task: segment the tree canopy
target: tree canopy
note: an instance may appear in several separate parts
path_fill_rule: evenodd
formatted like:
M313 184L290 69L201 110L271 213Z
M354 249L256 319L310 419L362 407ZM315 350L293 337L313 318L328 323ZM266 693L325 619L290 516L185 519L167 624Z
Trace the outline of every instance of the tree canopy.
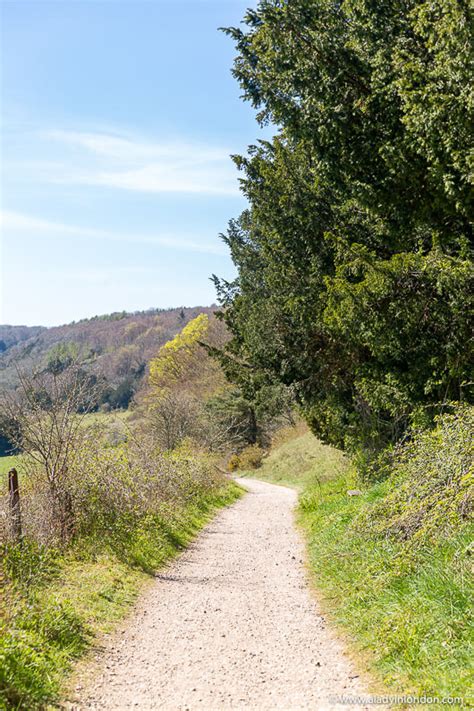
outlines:
M474 97L472 79L474 54L472 8L463 0L344 0L261 0L256 10L247 11L243 28L226 28L238 48L233 71L261 123L272 122L277 128L275 138L250 147L247 155L233 158L242 172L241 185L251 207L231 222L224 238L239 272L233 283L215 279L226 322L233 336L221 359L231 377L244 370L263 382L276 381L293 386L312 430L326 441L351 449L361 447L376 450L399 437L414 417L431 417L439 403L468 398L470 316L467 299L472 280L472 136Z

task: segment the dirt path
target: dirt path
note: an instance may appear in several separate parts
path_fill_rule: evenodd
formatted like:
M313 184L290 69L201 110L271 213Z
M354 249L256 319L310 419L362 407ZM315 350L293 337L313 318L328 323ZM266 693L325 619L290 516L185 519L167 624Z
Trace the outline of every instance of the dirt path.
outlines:
M292 490L256 481L247 480L240 482L250 491L233 506L221 512L184 554L159 576L152 589L142 599L126 628L115 636L105 653L102 669L81 693L82 698L73 709L165 709L170 711L202 709L261 711L265 710L328 709L339 707L331 698L337 695L355 695L366 692L339 644L328 629L309 591L302 563L302 545L293 523L293 510L296 494Z

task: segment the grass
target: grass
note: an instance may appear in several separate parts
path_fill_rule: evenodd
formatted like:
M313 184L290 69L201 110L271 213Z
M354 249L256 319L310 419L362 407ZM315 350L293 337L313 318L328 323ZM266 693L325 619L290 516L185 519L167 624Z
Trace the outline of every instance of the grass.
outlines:
M6 456L4 457L0 457L0 479L3 481L6 476L11 468L18 467L20 463L20 456Z
M124 426L127 422L131 414L129 410L110 410L109 412L95 411L84 416L83 423L90 426L96 424L101 424L112 427L115 425Z
M344 476L324 484L316 490L310 488L300 507L299 520L307 535L310 565L316 585L323 594L324 604L334 619L348 631L356 649L363 652L375 674L392 693L440 696L461 696L467 701L469 689L469 669L473 651L469 643L469 619L472 594L469 583L469 559L458 554L467 549L471 537L466 529L457 536L440 542L433 548L412 549L394 538L371 537L365 530L357 530L357 520L371 510L376 501L388 495L391 485L387 482L369 488L359 497L348 497L346 492L351 484Z
M256 470L238 473L241 475L256 478L273 483L292 487L302 491L310 484L336 477L348 469L348 461L340 451L323 444L304 428L284 430L275 441L269 454L264 459L261 467Z
M260 469L245 474L279 484L292 485L301 492L297 517L306 537L311 575L325 611L344 633L351 648L369 669L378 685L386 693L460 697L469 707L472 677L472 600L474 596L472 573L472 525L465 513L472 490L472 472L469 468L469 426L459 418L447 419L434 431L416 438L394 467L390 478L375 484L360 484L347 460L338 452L322 445L308 433L300 434L275 448ZM356 487L362 495L348 496L347 491Z
M10 593L9 614L0 626L0 704L0 708L28 710L40 709L58 700L74 661L89 649L97 635L111 631L118 620L122 618L154 572L186 546L196 534L209 520L218 508L231 503L241 495L241 489L232 483L219 492L201 498L165 518L149 517L139 530L110 547L98 546L95 553L89 542L82 542L65 555L26 543L7 552L7 564L10 576L15 581Z

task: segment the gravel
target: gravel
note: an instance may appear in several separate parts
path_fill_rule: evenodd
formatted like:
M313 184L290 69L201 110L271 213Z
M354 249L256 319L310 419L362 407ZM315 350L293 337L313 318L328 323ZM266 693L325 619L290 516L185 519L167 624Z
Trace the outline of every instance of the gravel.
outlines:
M179 711L201 709L255 711L347 708L333 700L338 695L356 696L367 692L345 653L341 643L329 628L309 588L304 569L304 549L293 522L294 490L253 480L238 480L249 492L234 505L220 513L183 555L160 573L150 590L142 597L124 626L110 639L93 670L76 689L77 698L66 707L76 709L127 709ZM354 703L350 708L364 708Z

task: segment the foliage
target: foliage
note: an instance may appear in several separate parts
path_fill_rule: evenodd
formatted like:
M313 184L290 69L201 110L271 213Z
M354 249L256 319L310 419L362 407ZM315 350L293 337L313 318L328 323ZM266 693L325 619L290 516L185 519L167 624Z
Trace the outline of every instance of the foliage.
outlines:
M151 439L133 432L128 440L111 447L99 420L85 427L68 461L68 491L70 498L73 536L65 541L50 524L50 513L45 506L47 485L40 463L33 469L31 461L22 457L22 507L24 536L22 542L8 541L0 549L2 591L9 602L2 611L7 615L0 623L0 708L38 709L57 699L63 679L73 660L84 652L94 635L125 613L141 586L164 562L183 548L206 522L216 508L233 502L242 491L221 474L210 456L183 447L167 455L162 454ZM5 519L7 502L0 499L0 520Z
M203 344L203 339L221 343L225 337L223 326L214 318L210 319L207 314L202 313L186 325L174 338L163 345L150 363L148 386L137 400L142 404L141 411L145 421L145 429L152 434L157 445L166 450L171 450L177 447L186 439L194 439L202 444L218 448L217 444L210 441L218 435L216 428L211 428L205 405L209 398L226 387L225 378L218 364L208 356Z
M229 460L228 467L230 471L234 471L238 469L247 470L252 470L259 469L261 466L265 452L258 444L252 444L244 448L238 455L234 454Z
M397 450L393 455L390 490L383 500L376 503L366 515L357 519L356 524L361 533L377 538L390 537L405 541L411 546L436 545L441 540L456 536L458 531L471 518L474 505L474 453L472 435L474 428L474 408L462 407L455 409L453 414L447 414L437 418L437 426L431 431L421 431Z
M326 608L334 619L343 625L388 689L399 694L463 697L465 705L469 705L469 671L472 654L470 631L472 608L472 500L472 409L462 408L440 418L434 431L421 431L393 455L393 475L383 482L363 487L359 496L348 496L347 491L355 486L349 469L333 477L331 472L319 481L308 479L301 497L299 518L307 534L310 564Z
M371 3L361 0L334 3L323 0L263 0L245 16L245 27L226 30L238 47L233 71L247 99L259 110L258 121L275 123L280 129L272 141L261 141L235 160L243 174L241 185L251 207L230 224L225 239L239 274L233 283L215 279L224 319L233 337L220 357L228 376L240 387L279 382L293 387L311 429L327 443L376 453L399 438L421 412L431 421L442 402L469 398L469 299L473 273L469 247L472 237L472 174L468 161L472 144L472 11L466 2L427 2L423 0Z
M18 434L15 423L8 418L4 412L0 412L0 457L7 457L19 453L14 441Z
M13 326L0 326L0 340L6 344L6 350L0 349L0 390L13 390L18 386L17 368L30 375L41 370L59 370L75 362L100 385L96 407L105 402L114 408L123 408L128 406L144 380L146 364L156 352L157 348L175 336L178 331L199 313L212 313L212 308L205 307L170 309L152 309L130 313L123 312L95 317L52 328Z
M164 449L173 449L188 437L200 445L217 452L241 449L249 444L267 445L273 430L285 420L291 422L294 403L290 390L280 385L261 384L258 389L249 386L233 387L227 382L219 359L228 336L222 320L202 314L186 325L176 337L161 347L157 355L150 363L149 387L141 397L144 406L142 412L146 422L146 426L153 435L157 444Z
M80 349L76 343L72 342L60 342L51 348L47 354L46 371L52 374L58 374L70 366L78 360Z
M169 387L183 379L189 377L190 372L202 356L200 348L200 343L207 333L209 328L209 318L204 312L188 323L176 336L161 347L157 357L150 361L150 382L156 388Z

